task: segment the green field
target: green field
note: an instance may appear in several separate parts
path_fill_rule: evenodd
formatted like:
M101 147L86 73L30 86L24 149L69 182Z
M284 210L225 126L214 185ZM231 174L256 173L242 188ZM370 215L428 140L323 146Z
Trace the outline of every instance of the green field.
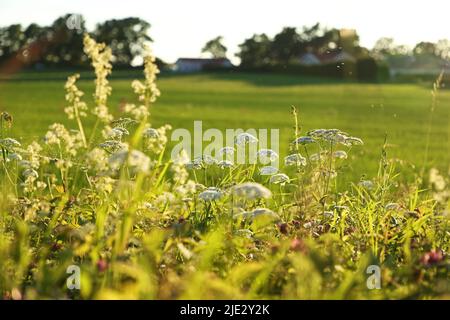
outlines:
M219 74L173 75L162 76L157 83L163 94L153 108L151 121L154 126L169 123L175 128L181 127L191 129L195 120L203 120L203 128L280 128L281 153L286 154L289 142L292 138L292 119L289 108L293 105L300 109L301 124L304 131L315 128L338 128L364 140L365 145L352 152L352 159L349 169L355 179L364 174L372 175L377 166L386 133L389 145L389 156L404 160L404 172L409 172L412 165L422 168L427 141L427 131L431 129L427 167L433 166L446 171L450 162L450 91L442 89L439 94L438 101L430 126L431 84L365 84L315 81L297 76L258 74ZM69 123L64 112L64 79L70 72L58 72L41 75L34 73L16 76L12 79L0 81L0 109L10 112L14 117L13 135L25 141L44 136L47 126L55 122ZM138 73L120 77L121 72L116 72L120 78L112 78L113 91L109 106L115 115L120 114L120 105L124 102L135 102L135 96L130 87L130 79ZM87 101L91 101L93 82L89 74L83 74L79 86L85 92Z

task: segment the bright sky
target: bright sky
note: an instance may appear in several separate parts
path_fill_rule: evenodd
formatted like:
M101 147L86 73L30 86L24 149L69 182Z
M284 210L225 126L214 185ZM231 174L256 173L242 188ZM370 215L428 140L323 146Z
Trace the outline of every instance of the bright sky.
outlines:
M200 55L200 50L206 41L222 34L231 58L238 49L237 45L254 33L266 33L272 37L284 26L296 26L311 25L318 22L330 27L347 28L356 28L363 46L372 47L375 41L382 36L393 37L398 44L412 45L419 41L436 41L443 38L450 38L450 29L448 23L450 8L450 0L311 0L307 1L293 0L190 0L136 0L116 1L72 0L0 0L0 26L16 23L28 24L34 22L44 25L49 24L58 17L66 13L78 13L83 15L86 20L88 29L92 30L96 23L113 18L122 18L130 16L140 17L151 23L150 35L154 40L153 47L156 55L171 63L179 57L195 57Z

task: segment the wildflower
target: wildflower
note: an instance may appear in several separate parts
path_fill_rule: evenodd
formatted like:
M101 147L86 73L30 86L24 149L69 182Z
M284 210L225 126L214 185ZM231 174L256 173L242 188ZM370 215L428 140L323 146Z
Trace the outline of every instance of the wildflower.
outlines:
M341 144L345 143L345 142L348 137L344 134L339 131L334 131L338 129L330 129L328 130L327 130L322 138L324 140L333 144L336 144L341 143Z
M251 230L247 229L239 229L235 231L235 234L238 236L248 238L250 239L251 237L252 239L253 233Z
M219 148L218 155L221 156L223 155L228 156L232 156L234 154L235 150L234 148L230 146L225 146L227 147L224 147L220 149Z
M158 138L159 136L159 134L157 130L153 128L146 128L143 132L143 137L146 138Z
M374 183L372 181L368 180L363 180L359 182L358 185L368 190L372 190L374 186Z
M11 161L20 161L22 160L22 156L20 154L16 153L11 153L9 154L8 155L8 159Z
M98 271L102 273L103 272L104 272L108 269L108 265L107 261L103 259L99 259L96 264L97 266Z
M260 216L267 216L278 219L279 217L276 213L269 209L265 208L257 208L250 212L252 218Z
M291 241L289 248L292 251L298 251L305 252L306 250L306 246L304 242L301 239L295 238Z
M207 202L218 200L223 196L223 194L221 190L217 188L213 187L209 187L204 191L199 194L199 199L203 200Z
M77 74L69 76L65 85L66 94L65 99L70 105L63 110L68 116L69 119L77 119L81 117L86 117L87 106L86 103L82 102L81 97L85 94L79 90L75 83L81 75Z
M277 173L278 171L278 169L272 166L264 166L266 167L262 167L259 172L260 175L272 175Z
M183 148L174 160L172 166L171 165L171 170L174 174L173 179L175 183L176 184L180 185L184 185L187 181L189 175L187 171L186 170L186 165L189 161L189 159L186 151ZM184 195L185 194L187 190L180 190L181 191L180 193Z
M37 169L40 167L40 162L42 157L38 154L42 151L42 147L36 142L35 141L28 145L26 149L28 154L27 155L27 156L29 160L27 166L32 168Z
M113 140L108 140L104 142L100 144L99 143L99 147L110 153L112 153L122 149L127 149L127 145L119 141Z
M334 152L333 153L333 157L339 159L347 159L347 157L348 157L346 152L342 150L338 150Z
M432 250L426 253L422 256L420 260L421 264L425 265L426 266L431 266L437 264L443 260L443 255L442 251L438 249L439 250Z
M221 169L230 168L233 166L233 162L228 160L222 160L217 163L217 164Z
M47 145L55 145L62 146L67 153L73 156L77 154L77 150L84 145L82 137L78 131L76 131L72 135L63 125L58 123L55 123L49 126L49 130L45 135L44 139Z
M211 156L206 154L205 153L202 157L203 163L206 165L212 165L217 164L217 160Z
M301 136L292 142L292 144L297 145L305 145L315 143L315 140L310 136Z
M8 150L16 147L20 147L21 145L18 141L12 138L3 138L5 139L0 139L0 146Z
M29 178L30 177L35 178L35 179L39 177L39 176L36 170L29 168L31 169L26 169L22 174L25 178Z
M332 211L324 211L323 214L324 217L327 218L333 218L334 214L334 212Z
M434 190L438 191L442 191L445 189L446 185L446 184L445 180L443 176L439 174L439 172L436 168L432 168L431 170L430 168L429 178L429 182L434 189Z
M144 131L144 134L146 134L144 142L145 142L145 148L150 151L154 153L158 154L163 151L168 141L167 135L167 131L172 129L170 128L173 128L169 125L164 125L157 129L156 130L156 135L154 131L155 129L147 131Z
M112 126L115 127L121 127L123 128L129 126L130 124L134 124L138 123L137 121L130 118L118 118L120 119L113 120L111 123Z
M337 176L337 172L335 170L331 169L332 170L326 169L320 171L316 173L315 174L315 178L323 177L324 178L335 179Z
M100 121L107 123L111 122L112 118L106 105L108 96L111 94L112 89L106 77L111 73L112 66L110 62L112 58L112 54L111 49L107 47L102 43L98 43L86 34L83 40L84 44L84 51L92 61L91 63L95 70L96 77L94 98L96 103L96 106L93 111Z
M312 222L308 222L304 224L303 225L304 228L309 229L313 226Z
M388 203L387 205L386 203L385 210L387 211L394 210L392 211L397 210L401 207L400 206L398 203Z
M124 107L124 113L127 113L131 115L136 121L142 121L146 119L150 114L148 109L145 105L141 105L137 106L134 104L126 104Z
M310 136L319 138L324 136L324 134L328 131L325 129L315 129L313 130L312 130L307 133L309 137Z
M314 161L314 162L322 160L321 159L321 154L319 153L315 153L311 155L310 155L309 159L311 160L309 161Z
M265 187L260 184L253 182L247 182L234 186L232 189L233 194L237 196L246 198L249 200L251 200L263 198L270 198L272 195L271 191Z
M93 169L98 172L100 172L107 171L108 167L108 163L107 154L105 150L99 148L95 148L86 154L86 161L88 165L88 167Z
M358 145L362 145L364 144L362 140L360 138L354 137L346 137L343 144L347 146Z
M192 170L199 170L203 168L204 167L202 158L201 157L197 157L199 158L196 158L186 164L186 168Z
M114 140L121 140L124 135L129 135L129 133L127 129L120 127L116 127L114 128L113 128L108 132L107 137Z
M235 138L235 143L238 145L242 145L256 143L258 142L258 139L254 136L248 133L244 133L246 132L238 134Z
M154 202L155 205L158 206L165 206L176 201L176 199L175 195L169 192L164 192L156 198Z
M99 192L108 194L112 192L115 184L116 180L110 177L106 176L100 176L92 180L95 188Z
M306 166L307 162L306 163L306 158L302 156L299 154L292 154L285 157L284 160L286 166L294 166L292 165L299 166Z
M257 153L258 156L261 161L275 161L277 158L278 160L278 154L274 151L270 149L260 149Z
M289 178L286 174L280 173L279 173L277 174L272 175L269 181L271 183L275 184L279 184L283 185L291 180Z
M6 127L9 128L12 126L13 119L12 115L11 115L7 112L3 112L0 114L0 118L3 120Z
M280 233L284 234L285 236L288 232L288 224L286 223L281 223L279 224L278 225L278 226Z
M114 153L109 157L108 161L111 168L116 170L118 169L127 162L128 166L135 172L147 172L150 167L150 159L146 155L141 152L137 150L133 150L130 152L127 150L119 150Z
M245 211L238 213L234 215L234 218L238 218L241 217L245 219L251 219L264 216L269 217L275 219L279 219L279 216L271 210L266 208L257 208L251 211Z
M19 161L19 167L26 168L31 168L32 166L31 162L27 160L23 160Z

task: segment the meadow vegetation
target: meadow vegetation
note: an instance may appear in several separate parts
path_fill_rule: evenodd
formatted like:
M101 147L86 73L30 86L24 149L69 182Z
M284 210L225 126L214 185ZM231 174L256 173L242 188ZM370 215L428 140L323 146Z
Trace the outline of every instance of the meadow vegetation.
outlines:
M210 93L207 103L201 95L194 97L200 105L193 116L190 112L190 86L172 84L172 92L167 92L166 108L155 103L160 93L155 81L158 70L150 51L145 59L144 80L130 83L135 100L128 95L118 111L108 107L113 90L108 78L111 73L111 50L85 35L84 48L96 73L92 98L86 97L81 89L90 88L75 75L68 77L65 87L65 119L54 113L44 114L40 107L49 103L44 97L59 86L55 81L34 82L35 90L47 88L33 106L39 111L32 116L1 113L0 292L4 299L72 298L89 299L129 298L134 299L261 299L358 299L449 298L450 195L447 152L439 139L448 128L443 111L438 108L439 78L435 83L426 121L414 105L422 102L423 92L416 87L405 85L398 91L386 92L420 97L409 106L396 105L398 116L411 118L411 128L402 128L397 134L410 134L397 149L402 150L412 164L406 176L403 161L390 157L390 129L395 127L395 120L385 126L389 139L377 127L376 112L373 121L363 124L365 130L351 131L358 125L359 116L342 105L345 122L340 113L314 109L321 84L305 86L300 93L295 85L278 88L270 85L257 101L260 109L250 108L243 113L236 126L246 128L252 119L262 127L284 127L283 155L260 149L257 157L279 157L282 164L279 172L267 166L234 163L234 151L253 142L251 137L238 135L234 145L222 150L220 159L205 157L189 159L184 151L171 160L168 139L171 126L187 122L202 112L210 125L220 128L250 100L253 88L249 83L240 84L240 104L235 104L236 98L222 95L230 83L222 79L213 88L203 76L195 76L201 89ZM79 266L81 270L81 290L69 290L66 284L68 266ZM42 119L58 119L39 140L34 134L19 139ZM371 163L370 175L359 176L347 168L350 159L354 165ZM377 90L375 86L368 84L353 88L351 106L359 104L360 90ZM371 287L371 266L380 267L381 289ZM328 84L327 100L332 103L343 84ZM286 106L301 105L300 109L291 107L291 117L280 104L276 110L269 107L275 98ZM424 132L414 132L414 124L417 119L429 122ZM425 135L425 145L411 151L417 135ZM170 104L184 104L184 113L169 108ZM210 109L223 99L228 109ZM438 159L438 168L430 168L430 159ZM308 122L308 112L320 115ZM27 82L14 83L16 90ZM166 87L175 79L165 78ZM120 84L119 97L126 87ZM295 92L296 101L289 101ZM27 97L16 95L19 101Z

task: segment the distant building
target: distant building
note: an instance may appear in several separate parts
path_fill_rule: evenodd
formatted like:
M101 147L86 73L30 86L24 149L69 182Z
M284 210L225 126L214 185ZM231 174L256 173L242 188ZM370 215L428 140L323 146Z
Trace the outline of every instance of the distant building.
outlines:
M184 73L197 72L209 69L231 68L233 65L229 59L225 58L179 58L176 62L174 68L175 71Z
M299 62L301 65L308 66L318 65L322 64L321 60L313 53L305 53L299 57Z
M336 63L349 62L356 62L356 58L344 51L333 52L331 51L326 53L318 54L310 52L301 55L298 59L299 64L306 66L321 65Z

